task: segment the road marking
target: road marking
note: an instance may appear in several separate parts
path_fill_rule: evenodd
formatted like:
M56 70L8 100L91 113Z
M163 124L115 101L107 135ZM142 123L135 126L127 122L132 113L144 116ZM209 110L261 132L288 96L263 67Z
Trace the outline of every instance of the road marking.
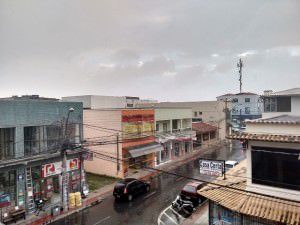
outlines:
M94 225L100 224L101 223L111 218L111 216L108 216L100 220L96 223Z
M157 192L155 191L153 192L152 192L145 196L144 199L146 199L152 196Z

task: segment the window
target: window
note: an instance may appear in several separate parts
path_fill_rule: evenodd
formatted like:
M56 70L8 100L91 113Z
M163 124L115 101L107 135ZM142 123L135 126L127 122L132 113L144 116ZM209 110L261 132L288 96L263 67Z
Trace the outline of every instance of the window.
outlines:
M159 124L156 124L156 130L158 133L159 129Z
M194 112L194 116L197 117L197 112Z
M238 99L237 98L233 98L232 101L232 102L237 103L238 101Z
M245 107L245 114L250 114L250 107Z
M199 115L202 115L202 113L203 112L199 111Z
M15 148L15 128L0 128L0 160L9 159L14 158Z
M289 97L277 97L277 112L291 112L291 97L287 96Z
M250 98L245 98L245 102L249 102L248 103L250 102Z
M168 124L167 123L163 123L163 132L167 132L168 130Z
M63 135L63 130L61 126L51 125L46 126L38 126L24 127L24 147L25 155L29 156L32 155L36 155L41 153L45 153L49 151L55 151L61 148L63 141L64 133ZM80 128L79 124L68 124L67 128L66 133L67 138L71 144L76 144L80 143L81 139L80 133Z
M133 108L134 106L134 104L128 103L127 104L128 109L129 108Z
M194 118L193 117L192 122L202 122L202 118Z
M285 97L268 97L264 99L264 111L267 112L291 112L291 97L289 96Z
M299 153L300 155L300 150L284 149L277 148L257 147L252 147L252 182L257 184L261 184L271 186L296 190L300 190L300 173L294 171L300 171L300 164L298 158Z
M176 120L172 120L172 128L173 130L177 130L178 128L178 121Z

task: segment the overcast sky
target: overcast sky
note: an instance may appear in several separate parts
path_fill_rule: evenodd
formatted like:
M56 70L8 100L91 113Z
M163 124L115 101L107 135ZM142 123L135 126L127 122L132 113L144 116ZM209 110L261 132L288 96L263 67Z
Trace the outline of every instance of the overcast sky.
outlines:
M230 92L238 92L239 86L236 64L240 56L244 61L244 91L261 93L265 89L282 90L300 86L300 0L171 0L167 1L161 0L93 0L0 0L0 97L25 94L39 94L43 96L54 97L88 94L111 95L130 95L167 101L177 100L215 100L215 96Z

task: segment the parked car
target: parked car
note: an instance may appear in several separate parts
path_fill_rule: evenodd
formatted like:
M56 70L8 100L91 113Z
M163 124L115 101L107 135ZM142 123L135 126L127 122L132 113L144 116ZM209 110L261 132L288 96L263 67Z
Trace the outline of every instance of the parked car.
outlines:
M122 180L121 180L115 185L114 189L113 194L116 199L125 199L129 201L132 201L135 196L146 193L150 191L150 184L151 183L140 180L133 178L127 178Z
M225 164L225 169L228 170L236 166L237 164L238 166L238 162L233 160L228 160L230 161L226 161Z
M199 205L201 203L207 198L204 197L199 195L197 191L199 190L207 184L204 182L190 182L186 184L181 191L181 195L182 199L192 201L195 207Z

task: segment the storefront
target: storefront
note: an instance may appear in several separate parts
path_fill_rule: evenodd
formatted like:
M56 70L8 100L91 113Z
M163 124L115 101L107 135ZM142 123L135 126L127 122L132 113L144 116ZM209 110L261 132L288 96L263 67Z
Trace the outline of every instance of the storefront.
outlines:
M0 174L0 207L1 209L5 208L4 209L11 206L15 206L17 201L16 202L17 185L16 170L9 170L7 171L1 171Z
M61 161L55 162L33 167L31 169L32 174L33 192L33 196L35 201L42 199L47 204L56 204L61 202L62 196L62 163ZM67 160L67 166L68 182L67 186L69 193L81 191L81 179L80 162L79 158L75 158Z

